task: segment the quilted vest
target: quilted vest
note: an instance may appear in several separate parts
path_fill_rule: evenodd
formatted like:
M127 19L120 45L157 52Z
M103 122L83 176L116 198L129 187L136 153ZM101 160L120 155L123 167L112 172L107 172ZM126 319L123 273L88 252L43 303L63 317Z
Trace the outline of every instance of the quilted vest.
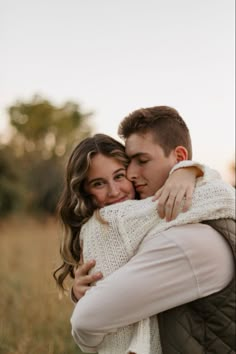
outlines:
M211 295L166 311L158 314L158 317L163 354L236 354L236 330L235 326L236 320L236 277L234 276L233 280L221 291ZM211 226L223 235L232 248L235 259L236 261L235 220L229 219L221 219L218 220L204 222Z

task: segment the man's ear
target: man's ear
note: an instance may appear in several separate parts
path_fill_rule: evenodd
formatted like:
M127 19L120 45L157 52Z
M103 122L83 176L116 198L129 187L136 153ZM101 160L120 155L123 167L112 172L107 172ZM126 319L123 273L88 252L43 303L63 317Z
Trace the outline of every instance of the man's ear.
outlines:
M177 146L175 149L176 162L181 162L179 161L187 160L188 158L188 152L186 148L182 146Z

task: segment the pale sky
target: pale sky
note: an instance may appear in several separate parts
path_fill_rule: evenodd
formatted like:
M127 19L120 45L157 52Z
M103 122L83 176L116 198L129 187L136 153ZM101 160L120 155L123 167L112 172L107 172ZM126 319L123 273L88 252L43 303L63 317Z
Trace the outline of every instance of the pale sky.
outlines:
M94 131L106 133L116 137L117 127L122 118L135 109L157 105L168 105L176 108L189 126L193 141L194 159L219 170L224 178L228 179L228 165L234 160L235 142L234 96L235 90L234 54L235 12L233 0L44 0L30 0L0 0L0 131L5 132L7 116L4 110L18 99L28 100L37 93L57 104L62 104L68 100L73 100L81 104L83 111L94 111Z

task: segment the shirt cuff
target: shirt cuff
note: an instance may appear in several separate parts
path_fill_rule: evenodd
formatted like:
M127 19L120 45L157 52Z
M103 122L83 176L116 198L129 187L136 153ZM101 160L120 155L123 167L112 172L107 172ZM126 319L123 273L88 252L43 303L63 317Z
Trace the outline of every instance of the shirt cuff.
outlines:
M71 332L74 339L74 340L81 350L86 353L97 353L97 349L95 348L90 347L83 345L81 345L81 344L77 337L76 333L72 330L72 332Z

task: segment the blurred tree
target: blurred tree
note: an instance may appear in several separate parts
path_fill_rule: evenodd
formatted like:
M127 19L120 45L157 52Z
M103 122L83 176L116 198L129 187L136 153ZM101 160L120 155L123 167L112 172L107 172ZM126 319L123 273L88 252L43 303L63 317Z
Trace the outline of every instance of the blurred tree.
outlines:
M89 120L91 113L82 113L79 104L72 102L67 102L61 106L57 107L47 100L37 95L35 95L30 101L26 102L18 101L8 108L9 118L10 123L13 128L12 134L7 146L0 148L0 213L7 213L14 210L18 207L25 208L27 212L32 212L54 214L59 195L62 189L65 168L64 165L66 154L71 150L73 145L92 133L92 129Z
M51 158L53 156L63 156L65 153L71 146L75 140L80 140L91 133L91 127L89 124L89 118L92 113L82 113L78 104L73 102L67 102L61 106L57 107L47 100L36 94L29 102L25 102L19 101L12 105L8 110L11 125L15 128L12 137L12 143L14 146L17 153L23 155L24 153L37 151L45 159Z
M65 170L62 163L62 159L54 157L46 160L37 158L38 153L34 153L31 157L30 162L28 161L27 167L24 180L27 187L27 195L25 199L25 203L28 210L29 210L33 213L45 213L53 215L55 212L56 206L63 187L64 172Z
M20 170L19 168L18 161L15 157L10 147L2 146L1 144L0 149L0 215L4 216L11 212L16 211L20 206L23 194L22 185L20 184L21 176Z

